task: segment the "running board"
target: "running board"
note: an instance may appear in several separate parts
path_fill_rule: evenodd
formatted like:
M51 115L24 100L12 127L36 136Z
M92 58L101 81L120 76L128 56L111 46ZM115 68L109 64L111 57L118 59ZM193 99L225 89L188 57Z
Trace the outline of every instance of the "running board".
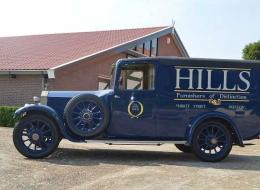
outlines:
M159 146L163 144L187 144L187 141L131 141L127 140L129 141L123 140L86 140L85 143L99 143L111 145L155 145Z

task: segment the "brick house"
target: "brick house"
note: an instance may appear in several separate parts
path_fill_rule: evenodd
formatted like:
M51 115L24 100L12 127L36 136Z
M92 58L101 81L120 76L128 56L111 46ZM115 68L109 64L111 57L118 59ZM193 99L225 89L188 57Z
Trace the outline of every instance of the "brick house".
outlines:
M93 90L106 88L111 71L112 64L116 62L118 59L145 56L177 56L188 57L188 54L179 37L176 31L173 27L155 27L151 28L143 28L105 31L55 34L25 36L11 37L4 37L0 38L0 105L23 105L24 103L32 101L32 96L40 96L42 90Z

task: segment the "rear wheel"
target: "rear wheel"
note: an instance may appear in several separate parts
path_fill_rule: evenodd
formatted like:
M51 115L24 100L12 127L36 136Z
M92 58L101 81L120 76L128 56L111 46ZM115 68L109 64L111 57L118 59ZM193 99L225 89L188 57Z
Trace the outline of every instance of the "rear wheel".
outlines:
M175 144L176 148L183 152L184 153L191 153L192 151L192 150L191 146L189 146L182 144Z
M227 126L220 121L216 120L211 120L213 121L208 121L203 123L195 130L192 141L192 149L194 153L200 160L210 162L215 162L223 160L230 152L232 148L232 138L231 133Z
M16 125L13 132L13 141L16 148L21 154L29 158L41 158L46 157L56 150L59 144L60 140L60 136L58 127L55 124L51 119L45 116L41 115L30 115L20 120Z

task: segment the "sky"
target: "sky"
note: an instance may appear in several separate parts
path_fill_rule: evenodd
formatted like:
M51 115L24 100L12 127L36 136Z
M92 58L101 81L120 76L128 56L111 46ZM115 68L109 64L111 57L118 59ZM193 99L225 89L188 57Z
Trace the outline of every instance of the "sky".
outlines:
M22 0L0 0L0 37L10 36L55 33L76 32L117 29L162 26L171 26L174 20L174 25L183 43L191 57L218 58L241 59L243 47L248 43L260 40L260 0L164 0Z

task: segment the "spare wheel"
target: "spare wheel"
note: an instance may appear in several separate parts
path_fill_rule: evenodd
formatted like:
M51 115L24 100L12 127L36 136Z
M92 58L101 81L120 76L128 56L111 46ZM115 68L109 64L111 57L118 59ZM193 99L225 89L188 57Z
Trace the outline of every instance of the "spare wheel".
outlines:
M107 107L97 96L88 94L82 94L72 98L67 104L64 111L64 116L68 126L71 131L77 135L81 136L82 137L88 137L88 138L97 136L104 132L108 125L109 119L109 111Z

